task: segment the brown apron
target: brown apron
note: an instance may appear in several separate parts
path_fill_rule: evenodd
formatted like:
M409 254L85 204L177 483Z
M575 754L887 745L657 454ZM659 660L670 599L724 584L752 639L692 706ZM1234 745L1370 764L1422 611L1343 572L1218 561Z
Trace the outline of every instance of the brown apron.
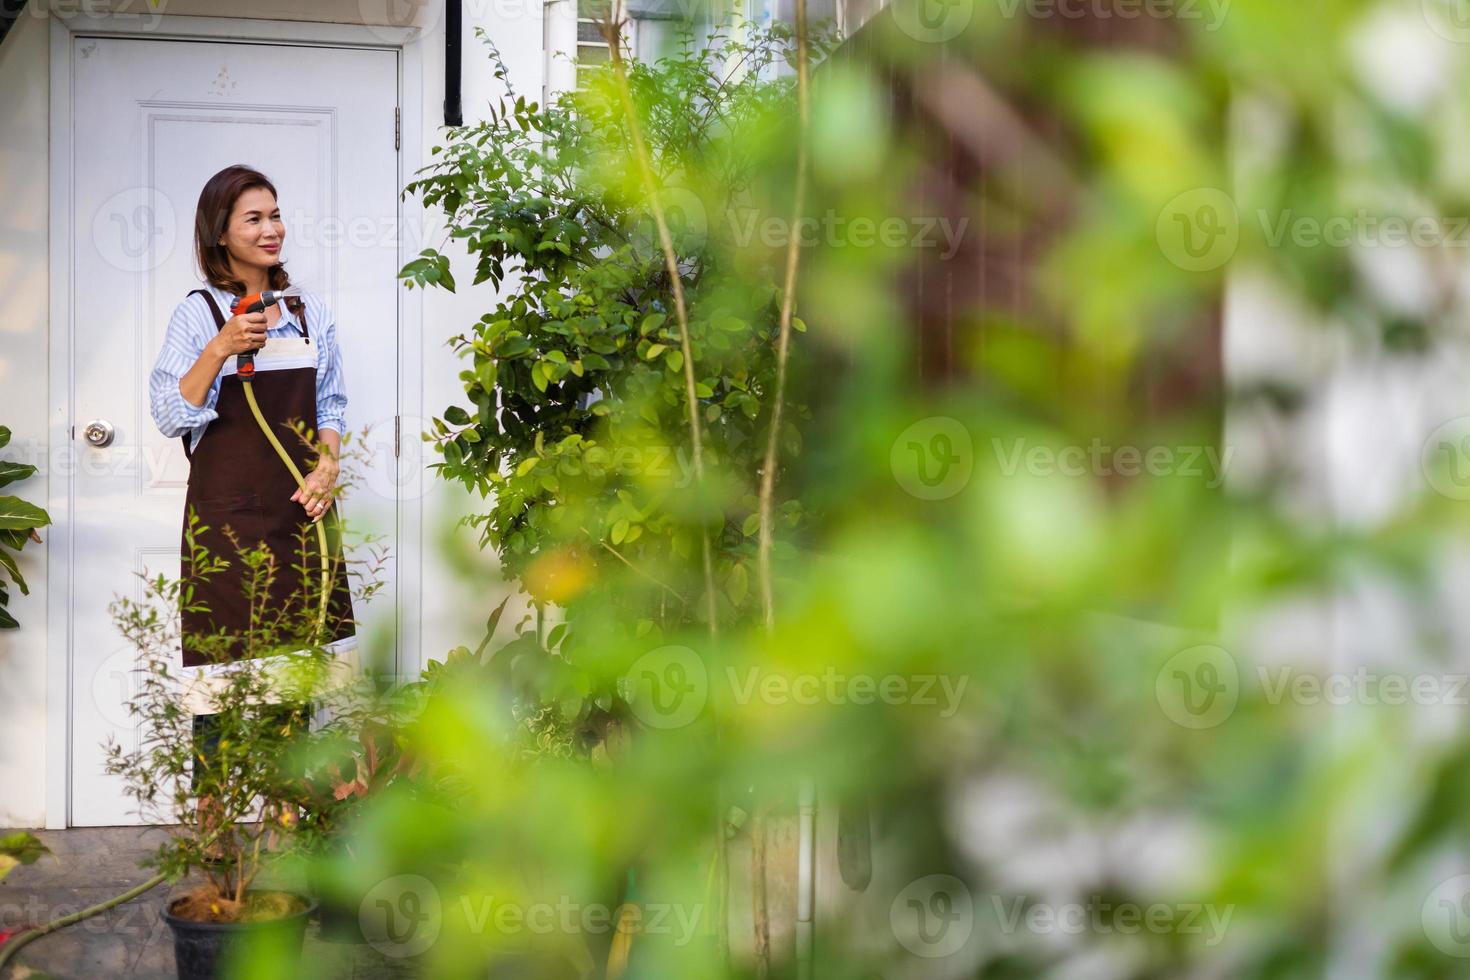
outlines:
M232 527L243 550L264 542L275 559L275 577L267 597L257 597L257 614L275 622L278 611L287 613L281 623L299 623L308 581L320 589L321 560L315 529L300 502L290 499L298 484L265 436L250 409L241 380L232 371L221 379L214 418L191 453L188 434L182 438L190 464L181 547L183 583L193 586L193 602L206 604L208 611L182 612L183 666L198 666L213 661L191 639L223 630L233 638L251 625L244 566L222 529ZM310 472L312 453L292 429L293 419L316 431L316 371L314 355L309 365L273 367L268 359L258 356L252 386L263 417L304 476ZM323 644L355 635L355 620L341 552L341 502L334 502L323 516L334 575L324 631L318 642ZM208 576L196 576L187 537L190 509L208 529L195 535L195 543L208 549L209 557L227 559L231 566ZM219 328L227 322L214 297L207 290L194 290L206 298ZM237 638L229 644L229 659L240 659L250 652ZM303 305L300 317L306 345L311 344ZM314 591L312 614L319 608L320 592Z

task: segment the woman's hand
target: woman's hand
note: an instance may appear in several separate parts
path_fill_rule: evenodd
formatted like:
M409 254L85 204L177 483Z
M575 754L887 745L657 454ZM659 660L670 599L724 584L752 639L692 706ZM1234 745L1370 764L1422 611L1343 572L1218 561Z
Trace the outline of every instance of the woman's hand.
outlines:
M212 341L217 356L224 358L258 350L264 346L267 336L267 315L263 312L245 313L231 317L220 329Z
M329 457L323 456L316 467L304 478L304 487L300 487L295 491L290 499L301 503L313 522L318 521L332 505L333 499L332 491L338 476L339 466L337 462Z

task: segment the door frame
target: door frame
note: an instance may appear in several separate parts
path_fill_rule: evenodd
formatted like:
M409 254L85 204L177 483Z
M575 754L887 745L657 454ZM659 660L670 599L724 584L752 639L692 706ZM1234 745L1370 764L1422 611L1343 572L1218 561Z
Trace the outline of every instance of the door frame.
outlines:
M70 448L75 434L73 359L75 348L71 293L75 277L73 119L72 106L73 40L85 36L281 45L351 48L388 49L398 52L397 98L401 111L401 136L397 160L398 191L406 181L405 162L422 160L423 94L423 34L421 29L331 23L160 14L155 29L145 27L148 18L62 16L53 11L50 17L49 278L48 445L53 454L60 445ZM75 467L68 466L48 478L47 507L52 520L47 547L47 582L45 827L59 830L71 825L73 606ZM422 531L422 494L397 494L396 669L402 674L421 665L416 611L421 607ZM414 419L422 402L422 291L398 290L398 417ZM422 204L398 198L398 265L410 260L404 228L424 227ZM416 433L400 432L399 450Z

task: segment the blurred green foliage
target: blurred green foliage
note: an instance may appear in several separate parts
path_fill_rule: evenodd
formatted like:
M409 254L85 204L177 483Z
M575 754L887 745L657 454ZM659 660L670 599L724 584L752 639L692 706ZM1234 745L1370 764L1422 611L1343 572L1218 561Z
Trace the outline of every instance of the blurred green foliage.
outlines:
M1453 218L1468 186L1447 128L1467 117L1466 58L1434 28L1435 4L1392 14L1452 79L1414 103L1362 62L1375 43L1379 7L1238 1L1079 24L1034 4L945 7L971 16L948 38L902 2L825 59L813 90L812 171L789 410L778 486L777 628L752 623L750 538L796 141L791 82L776 66L790 34L690 45L630 75L675 234L689 297L701 412L711 431L708 480L680 479L689 441L664 279L618 104L603 80L546 108L510 95L486 124L450 131L439 163L408 186L443 213L499 300L454 343L467 360L464 395L426 433L445 453L440 472L488 501L469 520L532 604L511 642L458 652L401 733L430 776L370 798L351 825L355 887L389 935L374 944L424 976L595 976L609 960L615 908L636 900L630 976L750 976L750 798L774 801L767 854L777 971L791 971L794 786L808 776L820 786L819 849L832 854L834 812L871 814L873 880L859 891L824 867L818 894L816 976L1455 977L1466 952L1465 741L1454 602L1435 594L1464 544L1464 506L1412 463L1403 492L1375 519L1351 518L1339 464L1311 419L1332 413L1331 368L1355 358L1412 366L1463 332L1462 268L1405 246L1394 257L1429 266L1434 300L1408 312L1388 301L1371 247L1333 247L1271 229L1366 213ZM1320 353L1234 383L1220 339L1228 275L1272 296L1274 314ZM1357 691L1336 704L1310 687L1366 668L1442 684L1432 704ZM717 541L721 632L702 622L697 530ZM1399 632L1355 636L1356 612L1379 602L1402 612ZM431 250L403 270L412 283L450 286L447 257ZM948 257L916 236L943 216L960 230ZM1265 443L1225 438L1226 420L1266 429Z

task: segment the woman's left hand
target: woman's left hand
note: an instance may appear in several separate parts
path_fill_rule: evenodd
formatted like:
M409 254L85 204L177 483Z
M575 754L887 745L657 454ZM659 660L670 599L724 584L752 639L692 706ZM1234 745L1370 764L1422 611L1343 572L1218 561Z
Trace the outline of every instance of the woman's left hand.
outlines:
M314 523L318 521L332 505L333 499L332 490L336 482L338 470L336 464L323 461L304 478L305 486L297 489L290 499L301 503Z

